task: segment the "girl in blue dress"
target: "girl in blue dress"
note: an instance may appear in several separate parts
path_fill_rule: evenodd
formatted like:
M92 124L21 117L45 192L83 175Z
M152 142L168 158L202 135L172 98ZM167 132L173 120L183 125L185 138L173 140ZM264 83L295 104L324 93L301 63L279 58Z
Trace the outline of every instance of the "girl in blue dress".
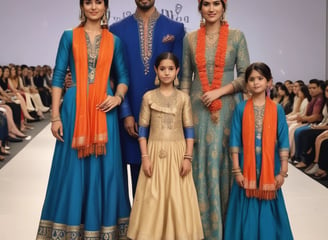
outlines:
M57 139L47 191L37 235L37 239L127 239L126 235L130 210L130 206L127 192L123 179L117 110L123 99L128 87L128 77L123 59L121 44L118 38L107 30L107 18L108 0L80 0L81 16L81 24L76 28L64 32L59 45L52 83L52 103L51 132ZM60 110L61 95L67 68L71 70L72 80L72 86L66 91ZM110 76L116 80L111 88Z
M225 227L224 239L229 240L238 240L247 239L258 240L262 239L269 240L289 240L293 238L281 188L287 175L289 146L288 139L288 128L284 111L280 105L275 103L266 96L266 90L272 79L271 70L265 63L253 63L246 69L245 78L246 84L251 96L249 99L237 105L233 115L230 139L230 150L233 161L233 167L232 172L235 177L230 197Z

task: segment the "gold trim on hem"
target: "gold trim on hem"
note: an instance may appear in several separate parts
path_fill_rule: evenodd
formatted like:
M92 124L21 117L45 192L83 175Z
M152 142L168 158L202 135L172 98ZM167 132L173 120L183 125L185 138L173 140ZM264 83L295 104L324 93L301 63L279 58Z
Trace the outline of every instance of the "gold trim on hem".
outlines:
M128 228L129 218L122 218L118 220L118 225L114 226L102 226L100 231L87 231L84 229L84 225L76 226L72 226L64 224L56 223L50 221L44 220L40 220L40 222L36 240L103 240L108 239L112 240L116 239L123 240L127 240L127 232Z

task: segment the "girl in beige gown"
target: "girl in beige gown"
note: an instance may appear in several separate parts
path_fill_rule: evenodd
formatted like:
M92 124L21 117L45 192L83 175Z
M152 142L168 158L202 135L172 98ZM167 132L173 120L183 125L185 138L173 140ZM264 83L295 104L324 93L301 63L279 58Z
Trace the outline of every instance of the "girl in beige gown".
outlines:
M142 157L142 169L139 176L135 197L131 213L128 234L129 239L148 240L195 240L203 239L203 234L196 192L191 171L191 163L193 147L193 138L194 134L190 99L188 95L176 89L173 84L177 84L177 75L179 70L178 59L171 53L161 53L155 63L155 68L160 84L159 88L147 92L143 98L139 120L139 140Z

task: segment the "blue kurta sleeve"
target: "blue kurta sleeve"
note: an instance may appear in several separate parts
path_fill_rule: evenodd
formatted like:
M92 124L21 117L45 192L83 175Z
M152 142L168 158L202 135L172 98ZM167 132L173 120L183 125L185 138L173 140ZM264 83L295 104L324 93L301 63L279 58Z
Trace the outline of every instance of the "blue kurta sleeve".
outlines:
M182 58L183 44L183 40L185 35L185 31L184 26L183 24L177 24L178 28L179 28L178 33L178 34L174 43L173 52L175 56L177 56L178 59L181 67L182 64ZM180 67L179 77L182 76L182 71L184 70Z
M72 45L72 39L73 35L72 34L72 30L67 30L62 34L57 52L56 62L55 65L53 77L52 82L52 86L63 88L64 86L65 77L69 61Z
M278 117L277 115L278 122L277 131L278 147L279 151L285 150L286 151L290 150L289 149L289 143L288 130L288 126L286 120L286 116L284 110L280 104L277 104L277 111Z
M233 113L232 121L231 125L230 140L230 152L240 152L240 150L242 147L242 124L243 110L245 105L245 101L237 105Z
M115 85L120 84L124 84L128 86L129 84L129 76L125 56L124 58L124 53L123 46L121 41L118 37L114 35L115 41L114 56L111 70L111 74L114 80L115 84ZM125 98L121 105L120 104L119 113L121 119L126 117L132 115L132 114L128 98Z
M124 84L128 86L129 84L128 69L127 71L126 63L123 52L122 42L121 41L118 37L114 35L114 43L115 41L114 48L114 54L111 69L111 74L113 75L115 83L118 84Z

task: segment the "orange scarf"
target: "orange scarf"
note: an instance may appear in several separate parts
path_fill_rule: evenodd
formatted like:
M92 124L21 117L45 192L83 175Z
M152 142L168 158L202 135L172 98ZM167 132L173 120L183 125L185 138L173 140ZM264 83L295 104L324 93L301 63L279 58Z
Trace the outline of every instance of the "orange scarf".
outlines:
M227 22L223 22L220 28L218 43L215 58L215 63L213 75L213 80L210 86L209 81L207 74L206 65L206 31L205 26L200 28L197 33L196 56L196 63L203 92L207 92L211 90L220 88L221 87L225 64L225 60L227 47L229 31L229 26ZM221 99L216 99L210 104L209 108L211 115L213 121L217 121L218 115L218 111L221 109L222 105Z
M277 133L277 107L275 103L268 98L266 98L263 122L262 143L262 163L259 187L257 189L256 172L255 147L255 119L252 99L249 99L246 104L244 111L242 123L242 135L244 155L244 167L243 171L244 179L244 186L246 190L246 197L253 197L268 200L274 199L276 195L274 168L275 144Z
M82 27L78 27L73 30L73 42L72 46L76 73L76 84L77 88L76 99L76 114L74 134L72 142L72 148L77 149L79 158L86 157L92 154L96 154L96 156L106 154L106 144L108 140L107 131L106 113L96 109L96 105L100 104L107 97L107 88L114 47L114 39L112 34L107 30L102 30L102 34L98 58L95 75L95 80L93 84L88 84L88 63L87 46L84 28Z

